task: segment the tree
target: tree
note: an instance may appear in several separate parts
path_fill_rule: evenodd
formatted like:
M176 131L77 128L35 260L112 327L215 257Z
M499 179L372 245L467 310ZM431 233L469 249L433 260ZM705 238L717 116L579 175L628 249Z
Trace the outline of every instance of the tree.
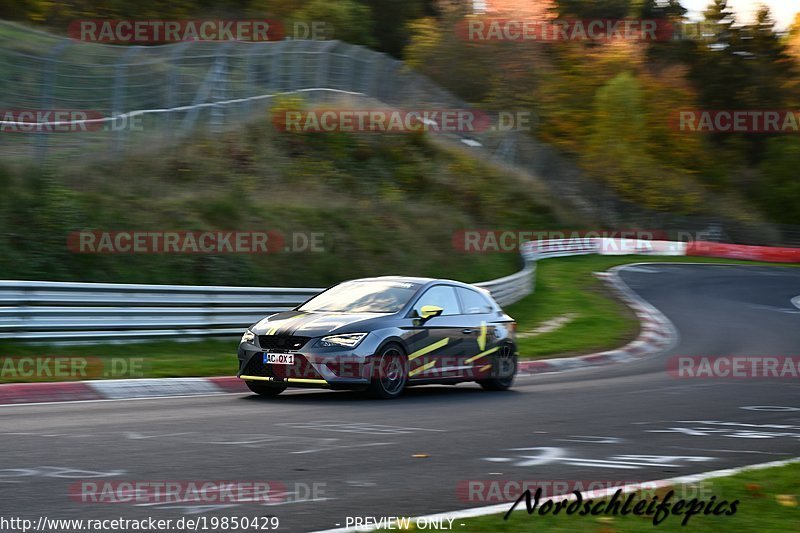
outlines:
M671 169L664 166L649 152L646 135L647 117L645 95L640 83L629 71L615 77L597 92L594 103L587 148L582 159L583 166L591 174L605 182L622 197L641 206L652 209L679 212L688 212L695 208L698 201L698 187L692 188L683 169Z
M786 37L787 52L789 56L793 61L793 68L796 70L800 69L800 11L795 16L794 22L789 29L788 35ZM791 96L790 107L796 108L800 106L800 79L796 76L789 81L787 89Z
M783 81L792 76L795 66L791 60L785 43L775 31L775 22L768 7L763 4L758 10L755 21L752 25L746 26L742 29L742 33L748 38L743 38L737 49L746 55L750 59L747 63L749 67L748 78L750 89L746 97L750 100L749 104L770 107L781 107L787 104L787 98Z
M374 45L372 13L369 7L355 0L338 0L334 2L329 0L311 0L308 4L292 14L291 19L307 23L316 22L325 22L328 31L325 37L329 39L336 39L354 44L367 45Z
M703 13L705 22L714 25L714 35L718 41L722 41L735 22L735 14L729 7L726 0L712 0Z
M409 25L410 21L437 14L429 0L364 0L371 9L374 22L373 35L378 50L400 58L406 45L410 42Z
M768 143L764 159L760 166L761 180L754 191L756 197L771 218L780 222L788 224L800 224L800 179L798 179L797 170L800 166L800 138L792 134L771 139Z
M691 77L698 89L701 107L716 110L761 109L783 109L789 101L787 88L796 77L795 66L787 54L785 44L774 30L775 23L768 8L763 5L759 10L755 21L748 25L735 25L735 19L725 0L714 0L705 12L706 18L704 28L707 36L688 59L691 66ZM763 155L765 135L735 136L723 134L712 136L718 146L741 145L750 162L757 164Z
M795 16L793 23L789 28L788 39L788 45L790 53L800 62L800 11Z
M633 6L631 0L606 0L601 2L581 0L555 0L553 10L558 14L559 18L568 19L622 19L630 15Z
M469 102L479 102L484 98L492 84L492 75L506 76L506 74L493 59L497 43L477 42L468 42L461 38L457 29L459 19L449 18L442 20L432 17L428 17L410 22L411 40L404 53L408 65L419 70L423 73Z
M685 64L687 59L694 52L695 44L692 40L683 38L683 32L698 25L688 22L685 16L688 11L681 5L679 0L641 0L642 4L639 8L639 16L644 19L653 19L660 20L663 25L670 25L677 39L661 39L655 42L647 42L647 53L649 62L655 66L668 69L675 65Z
M40 21L43 19L47 6L46 0L4 0L0 2L0 18L11 20L23 20Z
M683 18L688 10L682 6L679 0L636 0L636 5L634 9L638 16L645 19L662 19L679 20Z

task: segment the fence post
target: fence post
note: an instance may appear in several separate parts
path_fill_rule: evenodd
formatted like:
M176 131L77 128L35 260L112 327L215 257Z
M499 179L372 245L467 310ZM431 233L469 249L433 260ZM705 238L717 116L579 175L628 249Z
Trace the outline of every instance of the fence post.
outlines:
M371 51L365 48L361 52L371 57L365 62L365 67L362 72L362 88L361 92L370 97L378 95L377 84L378 77L377 74L378 70L377 66L383 56L379 53Z
M125 112L123 104L125 96L126 81L125 76L130 58L138 54L141 48L137 46L130 46L117 62L115 69L114 91L112 99L111 118L110 127L113 133L114 141L114 151L115 155L119 155L121 147L123 144L123 130L131 126L132 116L126 120L125 128L118 129L115 127L116 117Z
M174 45L169 56L169 72L166 84L167 86L166 101L165 109L171 109L177 107L178 74L180 71L179 61L184 50L188 44L188 41L183 41ZM173 110L167 113L167 130L174 141L175 134L174 123L175 119Z
M52 48L45 59L46 66L42 76L42 84L44 88L41 100L41 109L53 109L54 97L53 91L56 84L57 72L58 68L57 63L57 59L72 42L72 41L65 39ZM36 135L35 156L37 161L41 162L45 160L47 155L49 144L48 134L45 132L40 132Z
M357 60L354 56L356 55L358 48L352 45L345 45L343 44L344 52L343 56L347 58L348 63L345 69L345 73L343 77L344 83L348 83L346 90L355 91L356 87L354 82L355 74L355 63Z
M227 57L222 54L230 45L231 41L221 45L216 55L214 63L211 66L202 84L198 89L191 108L184 118L182 125L182 131L187 132L193 128L201 109L207 107L201 104L207 104L210 96L213 101L214 95L214 89L220 78L220 71L224 69Z
M332 89L339 87L332 87L330 82L329 75L331 59L332 55L330 51L338 45L338 41L326 41L321 46L319 51L317 52L318 56L316 82L315 87ZM322 91L321 96L323 101L327 99L327 92Z
M253 90L256 84L257 74L257 64L255 59L262 51L264 45L261 42L248 45L252 47L247 56L245 64L245 89L242 98L247 98L254 95L258 94ZM245 100L243 108L245 118L250 117L253 105L253 100Z
M509 133L503 138L495 152L494 157L499 160L512 165L515 163L516 155L516 135Z
M228 41L219 47L213 71L213 77L211 91L211 101L215 104L211 109L210 123L209 127L212 134L219 134L224 127L226 112L225 106L217 103L228 99L228 86L229 80L228 57L227 52L235 41Z
M269 74L270 82L274 83L272 91L278 93L283 90L283 70L281 67L281 61L284 55L284 50L289 42L290 41L278 41L274 44L276 49L272 51L272 61L269 67Z

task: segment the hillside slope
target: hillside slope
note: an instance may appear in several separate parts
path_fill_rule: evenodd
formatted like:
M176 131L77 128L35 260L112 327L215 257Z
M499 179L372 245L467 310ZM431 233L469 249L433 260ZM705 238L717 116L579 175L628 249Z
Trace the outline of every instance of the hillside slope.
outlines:
M517 178L475 160L461 151L419 134L400 135L288 134L276 132L265 117L221 138L196 136L175 147L144 150L136 156L118 161L96 154L35 168L7 166L0 171L0 278L158 283L321 286L347 278L387 274L444 276L473 281L509 274L520 264L517 254L465 254L453 250L453 233L465 229L552 229L557 222L549 206L553 202ZM66 246L70 233L82 231L187 231L210 230L279 231L290 240L294 233L322 233L323 252L256 254L76 254Z

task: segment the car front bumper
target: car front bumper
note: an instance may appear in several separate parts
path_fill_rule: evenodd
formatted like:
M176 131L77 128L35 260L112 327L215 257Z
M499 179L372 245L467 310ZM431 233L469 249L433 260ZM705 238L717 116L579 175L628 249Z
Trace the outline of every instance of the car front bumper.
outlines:
M369 336L354 348L341 349L333 348L314 348L316 339L311 340L303 349L285 352L295 355L295 364L289 365L263 364L263 356L267 351L251 343L241 343L238 350L239 369L237 376L243 380L267 382L282 386L341 389L359 389L369 385L373 371L372 359L378 348L377 343Z

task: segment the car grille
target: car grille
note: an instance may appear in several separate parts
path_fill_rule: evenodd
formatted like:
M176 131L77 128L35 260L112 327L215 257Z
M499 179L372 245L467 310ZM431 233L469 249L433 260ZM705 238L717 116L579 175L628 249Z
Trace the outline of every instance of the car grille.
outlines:
M283 365L263 364L263 353L257 353L251 357L241 374L244 375L260 377L283 378L316 379L324 379L314 368L302 354L294 354L294 365Z
M266 350L284 350L289 351L298 350L304 346L310 339L310 337L279 335L259 335L258 339L260 347Z

